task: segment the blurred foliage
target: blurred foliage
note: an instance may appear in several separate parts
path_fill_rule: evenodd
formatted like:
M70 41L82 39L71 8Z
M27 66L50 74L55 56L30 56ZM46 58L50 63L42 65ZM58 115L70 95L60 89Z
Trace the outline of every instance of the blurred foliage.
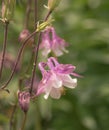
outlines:
M30 109L28 114L28 118L26 126L26 130L88 130L109 130L109 78L109 17L109 0L62 0L59 7L57 9L53 14L55 21L53 24L55 27L58 34L66 40L70 44L68 48L69 53L59 58L60 62L65 63L71 63L77 67L76 71L85 77L78 79L78 87L73 90L67 90L65 95L59 100L48 99L47 101L41 97L34 102L31 103ZM8 38L8 44L7 51L16 56L17 55L17 51L20 46L18 42L18 37L23 28L23 25L25 13L25 6L26 0L17 0L17 5L14 20L10 25L9 29ZM9 86L11 94L7 94L3 91L0 95L0 130L4 129L8 129L9 118L12 111L11 103L15 102L14 96L16 95L16 90L18 86L18 74L15 75ZM39 3L40 13L39 17L42 20L45 14L43 4L46 4L44 0ZM0 50L2 49L3 35L3 25L4 24L0 23ZM20 109L17 110L16 118L19 120L17 125L19 126L23 115ZM10 71L8 70L4 70L4 74L3 83L9 75ZM25 57L24 64L26 65L28 62L28 56L30 52L29 49ZM34 26L31 22L30 26L31 31Z

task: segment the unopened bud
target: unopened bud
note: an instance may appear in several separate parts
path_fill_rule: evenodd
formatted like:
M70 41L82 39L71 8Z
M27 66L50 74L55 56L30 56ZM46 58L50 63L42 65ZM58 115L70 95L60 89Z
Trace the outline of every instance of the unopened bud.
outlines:
M61 0L48 0L48 6L49 10L53 11L59 4Z
M4 0L2 3L2 8L1 13L2 11L2 17L3 21L8 21L8 23L11 19L12 20L14 13L14 9L16 4L16 0Z
M18 98L19 104L22 110L26 113L27 112L29 108L30 98L30 93L28 92L18 92Z

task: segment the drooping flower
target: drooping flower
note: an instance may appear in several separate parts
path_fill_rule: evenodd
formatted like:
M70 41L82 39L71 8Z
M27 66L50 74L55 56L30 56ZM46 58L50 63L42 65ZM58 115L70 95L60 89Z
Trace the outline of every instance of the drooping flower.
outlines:
M40 46L41 51L42 49L42 56L47 57L48 55L51 51L51 40L49 35L50 31L49 27L48 29L47 29L43 32L42 33L42 40Z
M67 44L69 43L66 43L64 39L60 38L56 33L54 28L52 27L47 27L42 33L42 40L40 46L41 51L42 49L42 55L46 57L47 57L50 52L53 52L56 56L60 56L63 55L64 51L65 52L67 53L68 51L64 48L69 45Z
M52 44L51 48L55 55L58 56L64 55L63 54L64 52L67 53L69 52L64 48L68 46L68 42L67 44L64 39L60 38L56 33L54 28L52 26L51 30L52 35L52 39L51 43L52 41L51 45Z
M41 62L39 64L39 68L41 71L42 75L42 79L39 84L38 89L37 95L42 94L40 93L45 93L44 98L47 99L49 95L53 98L58 99L61 97L63 89L65 88L63 87L71 88L75 88L77 85L77 78L73 78L69 75L78 76L78 74L74 73L75 67L70 64L65 64L67 65L62 64L58 64L60 63L53 57L52 57L48 59L47 63ZM45 68L49 67L48 68L48 69Z
M30 100L30 93L28 92L19 92L18 94L18 98L19 104L22 110L26 113L28 111Z

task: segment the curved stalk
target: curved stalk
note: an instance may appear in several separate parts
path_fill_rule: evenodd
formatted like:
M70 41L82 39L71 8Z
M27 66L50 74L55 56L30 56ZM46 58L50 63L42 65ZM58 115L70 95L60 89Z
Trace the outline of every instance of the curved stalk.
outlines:
M13 77L14 74L17 66L20 60L20 58L22 54L23 50L26 45L27 41L37 33L36 31L34 32L25 40L20 49L18 53L17 59L14 66L11 74L8 80L7 81L0 89L5 89L10 82Z
M4 60L6 51L7 41L8 28L9 22L5 22L5 28L4 33L4 37L3 50L1 61L0 70L0 79L1 79L3 68Z

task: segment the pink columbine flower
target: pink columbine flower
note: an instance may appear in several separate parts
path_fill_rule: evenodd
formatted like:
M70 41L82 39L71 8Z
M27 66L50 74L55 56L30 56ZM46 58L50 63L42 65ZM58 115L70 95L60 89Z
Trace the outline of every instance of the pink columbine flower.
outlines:
M26 113L28 111L30 100L30 93L28 92L18 92L18 98L19 104L22 110Z
M60 56L63 55L64 51L65 52L67 53L68 51L64 48L69 45L67 44L69 43L66 43L64 39L60 38L56 33L54 28L52 27L47 27L42 33L42 40L40 46L41 51L42 49L42 55L45 57L47 57L50 52L53 52L56 56Z
M62 64L58 64L60 63L53 57L52 57L48 59L47 63L41 62L39 64L39 68L41 71L42 75L42 79L39 84L37 94L38 95L42 93L45 93L44 98L47 99L49 95L53 98L58 99L60 98L64 87L73 88L75 88L77 85L77 78L73 78L69 75L77 76L79 75L73 72L75 70L75 66L73 66L70 64L65 64L67 65ZM48 69L45 68L49 67L48 68Z

